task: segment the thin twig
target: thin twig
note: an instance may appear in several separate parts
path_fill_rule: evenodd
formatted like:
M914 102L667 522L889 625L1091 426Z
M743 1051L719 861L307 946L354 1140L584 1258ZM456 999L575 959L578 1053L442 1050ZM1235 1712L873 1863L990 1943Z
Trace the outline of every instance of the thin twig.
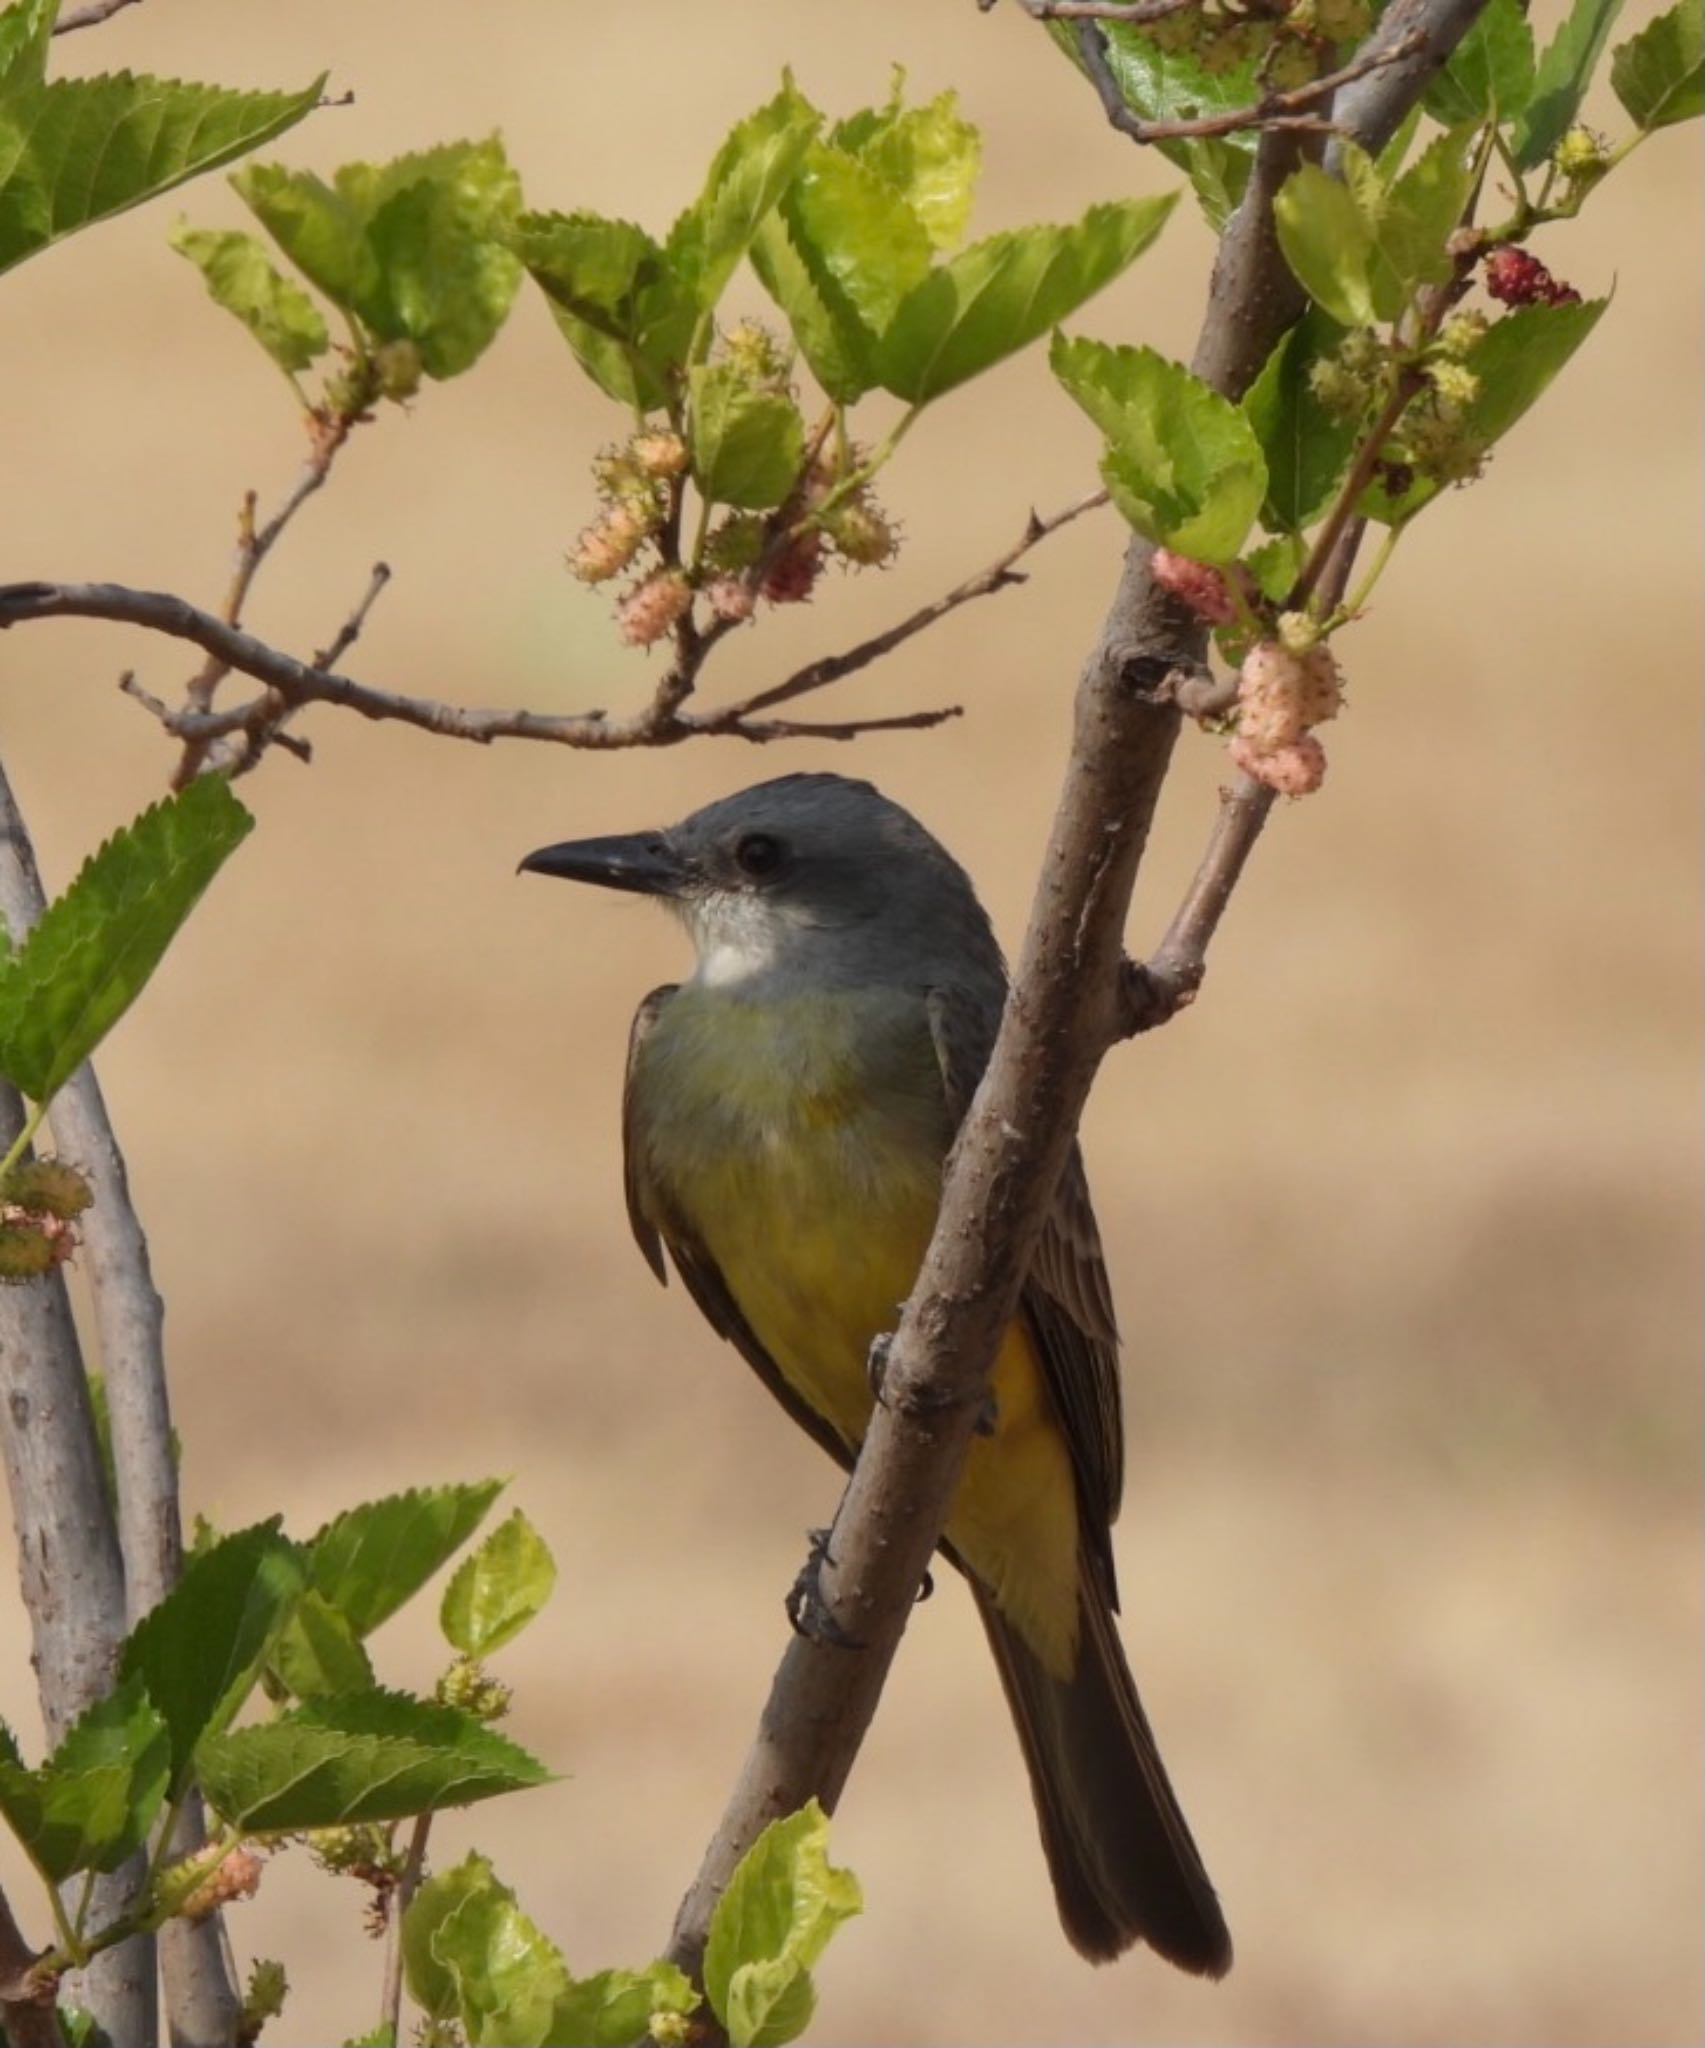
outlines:
M1289 90L1264 93L1259 100L1240 108L1183 119L1152 121L1142 119L1130 107L1109 62L1105 35L1094 19L1081 22L1075 35L1086 70L1111 125L1143 146L1168 141L1221 136L1248 128L1334 132L1336 123L1315 111L1341 88L1418 53L1423 41L1418 31L1390 46L1366 47L1345 66Z
M1100 21L1136 26L1167 18L1202 4L1202 0L1128 0L1065 0L1019 0L1023 10L1035 20Z
M234 628L239 624L253 582L264 561L302 507L325 484L334 460L356 426L368 418L365 388L357 388L340 407L318 406L306 415L311 452L292 489L263 526L256 527L257 494L252 490L246 492L239 510L237 556L221 612L222 621ZM219 685L235 664L224 662L209 648L207 660L186 686L186 700L200 711L209 711ZM174 787L184 787L197 776L207 757L208 740L189 738L173 779Z
M1045 519L1032 512L1019 539L992 563L894 626L837 655L821 658L781 681L729 707L728 716L738 719L825 687L866 666L970 600L1024 583L1025 577L1014 572L1014 564L1040 542L1081 515L1108 503L1108 492L1099 489Z
M366 596L324 657L309 665L173 595L110 584L17 584L0 586L0 629L37 618L81 616L137 625L200 645L222 674L238 670L267 686L262 697L219 711L170 707L126 674L119 686L204 761L211 746L238 735L290 741L276 730L285 714L319 701L480 745L511 737L599 750L675 744L694 737L735 737L759 744L792 736L845 740L870 731L926 729L961 714L961 706L948 706L878 717L812 722L764 718L756 714L828 685L868 665L967 602L1024 581L1013 566L1029 549L1107 499L1098 491L1045 518L1032 514L1020 538L992 563L886 631L732 705L703 711L687 710L673 668L644 707L621 718L597 710L568 714L460 707L374 688L334 671L326 663L351 644L389 573L376 568Z
M100 24L130 5L137 4L137 0L90 0L88 4L63 15L56 21L52 32L55 36Z
M388 564L381 561L374 564L366 590L354 609L339 628L332 641L326 649L316 653L313 665L319 669L330 669L357 640L375 603L391 579L392 572Z
M399 2039L403 1970L402 1922L405 1913L421 1881L424 1869L426 1848L433 1816L430 1810L416 1817L401 1872L386 1896L386 1935L380 2025L382 2033L388 2025L388 2038L394 2042Z

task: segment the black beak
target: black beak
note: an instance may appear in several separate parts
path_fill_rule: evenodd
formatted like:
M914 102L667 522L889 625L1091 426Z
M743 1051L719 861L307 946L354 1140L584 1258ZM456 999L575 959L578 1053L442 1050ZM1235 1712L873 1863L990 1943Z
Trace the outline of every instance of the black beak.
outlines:
M626 891L666 897L678 894L686 883L686 868L662 833L653 831L565 842L536 850L521 861L518 872L533 872Z

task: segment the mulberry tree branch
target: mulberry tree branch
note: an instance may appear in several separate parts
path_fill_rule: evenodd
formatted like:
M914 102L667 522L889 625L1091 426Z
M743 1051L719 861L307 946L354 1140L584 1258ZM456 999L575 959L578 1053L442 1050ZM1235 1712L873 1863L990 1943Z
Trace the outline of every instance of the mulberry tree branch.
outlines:
M1131 1028L1122 939L1133 887L1181 719L1166 679L1200 663L1205 633L1150 577L1150 545L1134 539L1110 610L1078 681L1073 746L1017 971L994 1052L949 1159L932 1243L887 1355L884 1389L836 1519L834 1548L818 1574L825 1626L787 1646L753 1744L673 1930L670 1953L687 1969L699 1969L711 1912L739 1858L768 1821L816 1796L832 1809L848 1778L942 1527L983 1401L987 1378L1100 1060ZM1225 396L1241 396L1301 305L1272 230L1272 195L1296 159L1297 137L1262 133L1248 190L1223 236L1193 368ZM1463 0L1396 0L1369 46L1384 50L1419 29L1439 64L1477 11ZM1378 73L1405 83L1370 100L1358 139L1377 147L1431 75L1411 57ZM1250 805L1249 843L1267 807ZM1223 876L1216 922L1236 873Z

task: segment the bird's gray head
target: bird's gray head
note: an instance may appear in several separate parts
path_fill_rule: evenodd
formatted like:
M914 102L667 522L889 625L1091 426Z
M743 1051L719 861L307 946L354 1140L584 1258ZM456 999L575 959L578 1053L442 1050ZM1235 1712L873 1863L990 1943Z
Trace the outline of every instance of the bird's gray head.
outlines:
M794 774L751 787L710 804L668 829L558 844L528 855L521 869L659 896L681 916L696 944L700 982L724 985L760 980L927 985L947 979L998 985L1002 972L997 945L968 877L941 845L907 812L867 783L831 774Z

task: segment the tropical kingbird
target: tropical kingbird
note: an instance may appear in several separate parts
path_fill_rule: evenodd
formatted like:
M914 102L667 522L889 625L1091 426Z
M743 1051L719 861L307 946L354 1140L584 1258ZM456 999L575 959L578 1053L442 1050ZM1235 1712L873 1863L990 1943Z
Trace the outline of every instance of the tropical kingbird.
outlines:
M693 977L645 997L631 1033L623 1106L626 1196L634 1237L660 1281L668 1256L712 1327L739 1350L797 1422L845 1466L856 1456L872 1406L871 1346L895 1327L933 1230L944 1159L994 1043L1007 983L999 948L967 874L912 816L863 781L797 773L713 802L670 829L557 844L529 855L523 869L660 897L685 923L698 955ZM968 1578L1021 1740L1063 1927L1083 1955L1105 1961L1140 1939L1183 1969L1218 1976L1230 1966L1231 1942L1214 1892L1170 1786L1118 1640L1110 1526L1120 1503L1123 1451L1117 1336L1105 1266L1081 1161L1075 1146L993 1371L988 1425L973 1441L943 1538L943 1552Z

